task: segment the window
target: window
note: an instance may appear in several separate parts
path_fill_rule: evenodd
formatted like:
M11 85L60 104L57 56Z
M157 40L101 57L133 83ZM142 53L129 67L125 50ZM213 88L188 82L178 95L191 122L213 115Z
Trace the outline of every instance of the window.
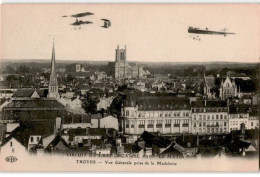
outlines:
M134 112L135 111L131 110L131 117L134 117Z
M223 119L223 115L220 115L220 119Z
M206 122L203 122L203 126L205 127L206 126Z
M145 128L145 125L143 125L139 124L138 127L139 128Z
M210 119L210 115L208 115L207 117L208 121Z
M251 122L251 126L253 126L253 122Z
M171 120L166 120L165 127L171 127Z
M139 121L139 129L140 128L144 128L144 126L142 127L140 127L140 125L145 125L145 121L143 120Z
M162 122L164 121L160 120L157 120L156 127L157 128L162 128Z
M31 142L35 141L34 140L33 136L32 138L31 136Z
M131 124L131 128L134 128L134 124Z
M224 119L227 119L227 115L224 115Z
M196 123L194 123L194 127L196 127Z
M224 126L226 126L226 122L224 122Z
M214 115L212 115L212 119L214 120Z
M13 144L11 140L10 144L11 148Z
M199 126L200 128L202 124L200 123L202 122L199 122Z
M129 110L126 110L126 116L129 116Z
M37 142L39 142L40 138L41 137L37 137Z
M154 124L154 121L152 120L148 120L148 123L147 128L153 128Z
M207 119L206 118L206 115L203 115L203 120Z
M220 118L219 117L219 115L216 115L216 119Z

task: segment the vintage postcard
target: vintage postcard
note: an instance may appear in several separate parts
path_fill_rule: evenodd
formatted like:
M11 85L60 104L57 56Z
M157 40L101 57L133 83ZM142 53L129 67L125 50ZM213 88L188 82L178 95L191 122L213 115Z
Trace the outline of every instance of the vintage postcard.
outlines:
M246 172L259 171L259 104L260 6L256 4L105 4L2 4L1 9L0 116L0 171L39 171L88 172L93 171L134 172L178 172L241 171Z

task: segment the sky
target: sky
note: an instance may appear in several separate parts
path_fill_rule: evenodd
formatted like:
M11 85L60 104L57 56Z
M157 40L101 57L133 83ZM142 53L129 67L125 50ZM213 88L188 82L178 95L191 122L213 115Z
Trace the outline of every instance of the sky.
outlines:
M201 5L151 4L63 4L30 4L23 4L19 5L2 5L1 14L1 59L51 59L51 51L54 35L56 60L80 60L103 61L115 61L115 50L118 44L122 49L126 44L127 48L127 61L160 62L206 62L219 61L242 62L259 62L260 50L260 26L259 15L260 17L259 5L236 5L232 4L220 5ZM189 26L218 31L226 28L228 32L233 32L237 34L233 35L223 36L215 35L200 35L201 41L193 40L192 37L198 35L191 35L187 30ZM83 26L80 30L70 25L76 20L71 17L63 18L62 16L75 14L82 12L93 12L95 15L82 18L82 20L92 21L93 24ZM106 18L111 20L112 26L106 29L101 27L102 23L101 18Z

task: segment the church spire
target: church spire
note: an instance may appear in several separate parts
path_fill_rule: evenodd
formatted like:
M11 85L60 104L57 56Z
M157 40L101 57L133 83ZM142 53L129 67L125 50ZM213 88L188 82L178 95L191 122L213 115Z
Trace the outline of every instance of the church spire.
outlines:
M55 67L56 69L55 64L56 66L55 59L55 54L54 39L53 41L53 46L52 53L51 68L50 81L49 85L51 86L55 86L58 85L57 80L56 72Z
M48 97L57 98L58 94L58 84L57 80L56 69L55 64L56 66L55 59L55 54L54 39L53 40L52 56L51 63L51 69L50 78L49 85L49 89L48 93L49 91Z

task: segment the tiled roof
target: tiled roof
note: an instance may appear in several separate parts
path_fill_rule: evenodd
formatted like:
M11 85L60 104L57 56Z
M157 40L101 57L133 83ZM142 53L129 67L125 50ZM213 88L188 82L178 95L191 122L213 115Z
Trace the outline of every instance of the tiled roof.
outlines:
M48 89L37 89L27 88L25 89L18 89L14 94L12 97L31 97L35 90L37 92L40 97L47 97L48 93Z
M211 107L227 107L227 102L223 101L205 101L199 100L201 101L192 101L191 103L191 107L194 108L199 108L204 107L202 108L206 107L204 108Z
M4 109L9 108L34 108L39 109L43 108L47 109L47 108L51 109L55 109L60 108L58 109L63 109L65 110L64 106L56 100L54 99L24 99L20 100L12 100L12 102L5 106Z
M32 135L40 135L43 137L47 136L53 133L54 129L54 124L53 124L49 122L44 122L40 121L42 122L27 122L22 124L13 131L9 137L3 140L3 144L13 137L22 144L26 147L27 147L29 138Z
M171 94L157 94L155 95L146 95L132 96L128 97L127 95L127 98L125 102L125 106L134 106L138 105L138 109L141 110L179 110L183 109L186 110L190 109L190 102L188 98L180 98L176 97Z

